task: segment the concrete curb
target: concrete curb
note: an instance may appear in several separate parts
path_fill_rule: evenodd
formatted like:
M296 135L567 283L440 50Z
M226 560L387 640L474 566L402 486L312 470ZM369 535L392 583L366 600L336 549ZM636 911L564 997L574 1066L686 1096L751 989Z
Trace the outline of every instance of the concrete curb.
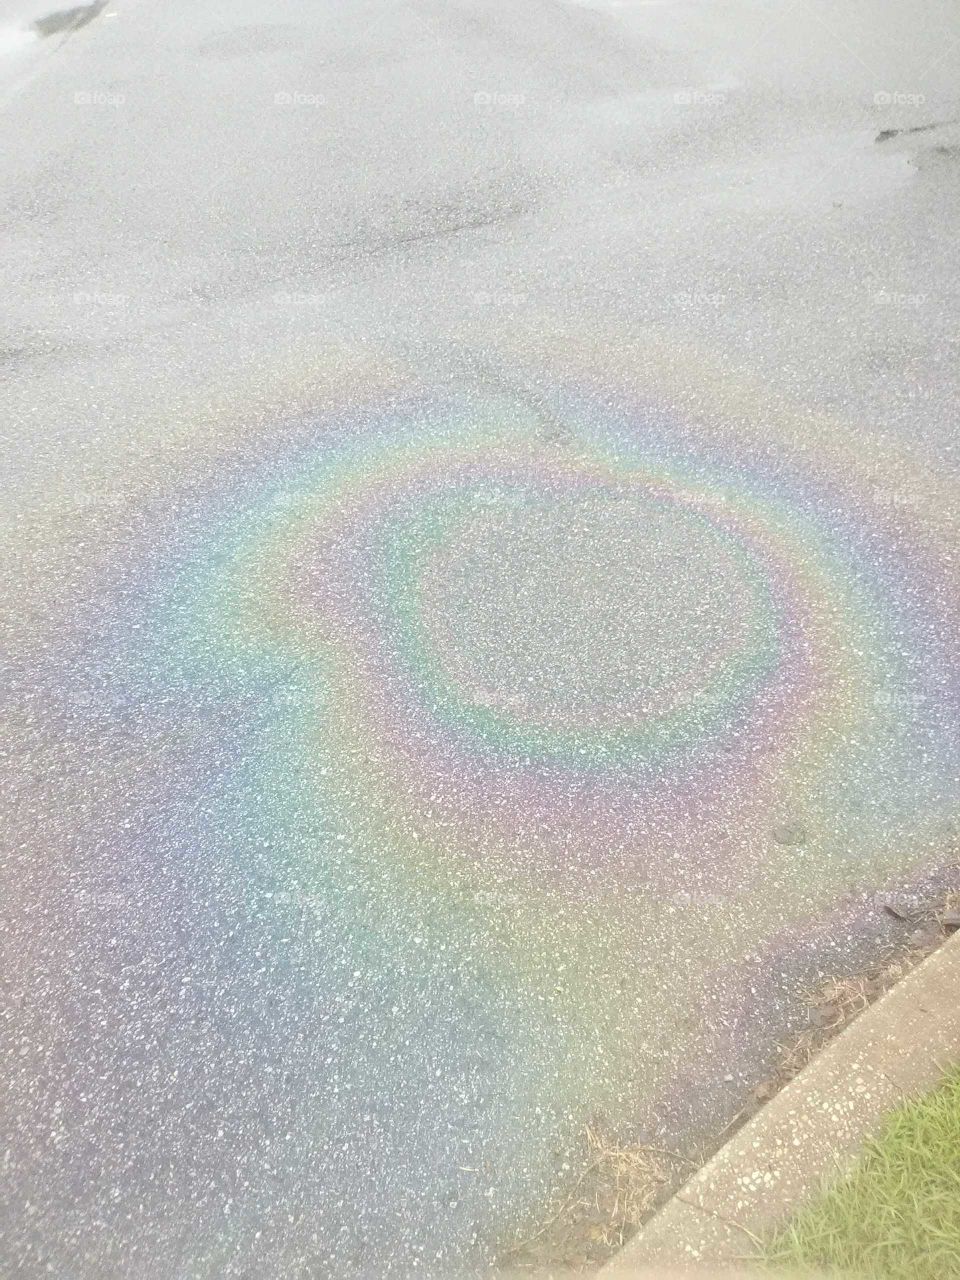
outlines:
M786 1219L829 1180L848 1168L865 1142L901 1102L934 1086L947 1066L960 1060L960 934L953 936L850 1025L713 1156L600 1272L603 1277L651 1268L729 1267L752 1254L755 1239Z

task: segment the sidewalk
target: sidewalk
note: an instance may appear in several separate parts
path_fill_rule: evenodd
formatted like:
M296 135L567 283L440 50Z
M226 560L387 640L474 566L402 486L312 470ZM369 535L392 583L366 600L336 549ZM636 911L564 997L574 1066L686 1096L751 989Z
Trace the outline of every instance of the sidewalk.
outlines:
M782 1223L830 1180L850 1167L865 1141L903 1100L935 1087L946 1067L960 1060L960 934L956 934L851 1024L696 1173L600 1273L606 1277L647 1268L732 1266L752 1255L756 1239Z

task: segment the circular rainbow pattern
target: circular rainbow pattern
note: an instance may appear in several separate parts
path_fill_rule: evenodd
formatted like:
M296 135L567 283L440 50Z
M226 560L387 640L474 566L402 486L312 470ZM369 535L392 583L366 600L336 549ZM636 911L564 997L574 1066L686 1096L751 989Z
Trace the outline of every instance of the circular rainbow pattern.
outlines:
M152 521L143 556L122 566L110 627L79 661L118 725L135 712L171 748L135 834L111 843L110 874L148 849L157 871L157 972L187 956L195 1022L165 1030L175 1083L142 1080L135 1100L145 1113L194 1118L200 1078L208 1091L189 1156L155 1127L134 1142L129 1196L142 1202L164 1161L195 1172L198 1188L224 1184L217 1230L154 1243L192 1274L219 1274L235 1262L278 1275L303 1258L321 1275L472 1265L531 1221L569 1174L560 1160L597 1109L651 1129L660 1108L703 1087L693 1064L727 1061L757 1034L760 973L858 896L943 866L957 806L958 680L951 648L960 618L950 527L930 476L908 454L852 449L821 426L761 420L723 405L691 412L660 388L556 379L546 409L521 395L372 392L363 409L308 416L259 441L245 460L184 485L159 537ZM363 1239L353 1238L355 1202L364 1202ZM91 1081L111 1076L98 1057Z
M280 714L290 753L304 763L321 807L350 792L382 818L385 857L402 859L403 837L441 843L467 874L491 858L525 875L549 874L575 894L584 862L619 878L632 872L662 891L747 889L759 866L783 857L770 833L780 827L802 828L813 849L825 837L842 844L847 869L859 873L878 842L951 796L955 691L943 651L945 587L927 560L922 586L902 572L911 548L897 530L899 508L838 506L838 493L816 491L816 476L751 470L748 459L668 452L675 425L669 414L621 410L598 420L595 404L571 404L565 440L543 442L537 420L516 404L473 406L410 400L299 454L256 483L244 515L211 519L170 595L166 660L172 683L253 691L289 684L289 709ZM671 856L694 833L699 852Z

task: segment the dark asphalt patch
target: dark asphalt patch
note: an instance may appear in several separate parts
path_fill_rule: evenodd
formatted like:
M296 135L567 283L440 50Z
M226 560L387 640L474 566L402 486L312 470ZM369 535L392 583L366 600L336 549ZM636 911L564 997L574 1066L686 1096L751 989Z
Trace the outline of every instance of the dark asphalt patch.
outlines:
M61 34L70 34L88 24L100 14L106 6L106 0L95 0L94 3L57 11L37 20L32 24L32 28L41 39Z

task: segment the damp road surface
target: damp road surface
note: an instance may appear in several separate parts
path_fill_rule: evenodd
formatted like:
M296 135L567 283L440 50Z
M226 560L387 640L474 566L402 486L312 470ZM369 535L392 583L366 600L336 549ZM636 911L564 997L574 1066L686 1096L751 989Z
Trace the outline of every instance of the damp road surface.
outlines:
M957 882L958 372L960 25L952 0L837 6L822 0L445 0L120 0L68 9L14 0L0 17L0 392L5 699L0 765L4 1055L2 1273L84 1279L473 1276L537 1229L580 1174L584 1126L596 1118L622 1138L689 1153L718 1138L804 1017L802 990L907 938L909 908Z

